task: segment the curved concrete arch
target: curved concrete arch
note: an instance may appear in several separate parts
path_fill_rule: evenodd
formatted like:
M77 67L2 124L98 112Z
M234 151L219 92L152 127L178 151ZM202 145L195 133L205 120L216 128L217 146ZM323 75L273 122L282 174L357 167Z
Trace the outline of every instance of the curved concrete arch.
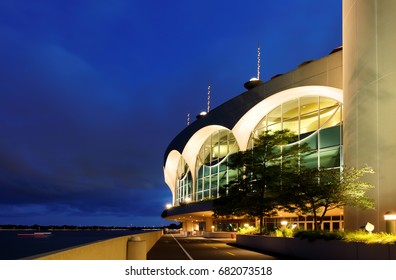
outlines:
M196 161L199 151L204 143L210 135L217 131L222 130L226 130L232 132L229 128L219 125L210 125L205 127L204 127L197 131L189 140L183 150L182 155L186 161L190 168L190 170L195 170L196 166ZM193 181L197 178L195 172L191 172Z
M254 106L244 115L242 117L233 128L232 131L239 144L240 150L246 150L252 132L261 119L272 110L281 104L300 97L313 96L319 96L332 98L342 103L343 103L343 91L337 88L325 86L303 86L284 90L270 96Z
M164 167L164 174L165 182L171 190L173 199L175 198L174 193L175 193L176 179L177 173L175 172L178 166L179 162L182 157L182 155L176 150L172 150L168 155L165 166Z

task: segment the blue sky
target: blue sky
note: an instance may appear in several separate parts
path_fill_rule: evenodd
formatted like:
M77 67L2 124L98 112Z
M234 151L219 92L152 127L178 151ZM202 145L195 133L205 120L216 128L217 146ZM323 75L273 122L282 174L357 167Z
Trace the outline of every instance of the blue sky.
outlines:
M243 84L256 74L258 39L261 44L261 80L265 81L277 74L290 71L304 61L322 57L342 44L341 0L322 0L188 1L133 1L128 0L106 1L58 1L0 0L0 7L0 197L0 224L87 225L143 226L164 225L171 223L159 217L166 203L171 202L171 194L163 179L163 157L167 145L186 125L188 112L193 116L206 109L208 80L211 85L211 107L213 108L243 92Z

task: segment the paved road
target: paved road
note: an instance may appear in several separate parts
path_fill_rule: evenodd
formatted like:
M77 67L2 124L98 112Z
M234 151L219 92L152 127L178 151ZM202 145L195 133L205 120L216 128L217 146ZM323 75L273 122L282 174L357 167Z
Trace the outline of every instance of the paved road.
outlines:
M173 235L164 235L147 254L147 260L187 260L191 259L198 260L269 260L280 259L273 256L244 249L233 246L231 244L235 243L235 239L211 239L200 237L184 237Z

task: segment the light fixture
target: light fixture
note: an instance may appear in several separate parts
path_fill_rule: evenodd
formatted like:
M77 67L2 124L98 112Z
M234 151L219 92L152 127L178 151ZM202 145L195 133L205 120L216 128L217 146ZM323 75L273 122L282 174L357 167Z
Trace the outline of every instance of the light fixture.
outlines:
M384 214L384 219L387 221L391 221L396 220L396 212L392 211L389 211Z
M285 226L289 223L285 220L282 220L281 223L282 226Z
M384 217L386 225L386 233L391 234L396 234L396 212L392 211L389 211L384 214Z
M249 225L250 224L246 223L244 225L245 228L249 227Z
M172 208L172 204L171 203L167 203L166 205L166 209L168 209Z
M371 234L372 234L372 232L374 229L375 228L374 225L368 222L367 223L365 227L366 231L370 232L368 233Z

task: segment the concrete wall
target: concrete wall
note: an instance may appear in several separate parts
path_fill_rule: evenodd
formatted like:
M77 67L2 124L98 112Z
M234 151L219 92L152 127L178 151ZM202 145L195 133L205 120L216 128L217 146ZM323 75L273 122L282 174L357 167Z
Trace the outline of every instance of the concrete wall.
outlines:
M44 260L126 260L128 255L127 248L133 248L133 246L128 246L128 239L135 237L140 237L140 239L145 241L145 251L143 254L145 256L149 250L150 250L163 234L162 230L149 232L125 236L110 239L96 242L55 252L51 252L44 254L30 257L25 259ZM137 255L133 253L129 252L129 255ZM143 248L140 246L136 246L135 248ZM139 251L138 255L142 255Z
M349 208L345 209L345 228L356 229L369 222L375 225L375 231L385 231L385 224L383 216L386 211L396 211L396 173L394 169L396 165L396 130L394 125L395 121L396 95L396 38L395 34L396 24L396 0L343 0L343 54L344 76L344 160L346 165L360 167L367 165L375 169L376 173L366 179L377 187L369 194L376 201L375 210L367 211L360 211Z
M335 260L339 259L346 260L381 260L396 259L396 245L380 244L371 244L346 242L337 240L319 240L309 241L305 239L276 237L253 235L237 235L236 242L239 245L250 248L287 256L298 259L319 260Z

